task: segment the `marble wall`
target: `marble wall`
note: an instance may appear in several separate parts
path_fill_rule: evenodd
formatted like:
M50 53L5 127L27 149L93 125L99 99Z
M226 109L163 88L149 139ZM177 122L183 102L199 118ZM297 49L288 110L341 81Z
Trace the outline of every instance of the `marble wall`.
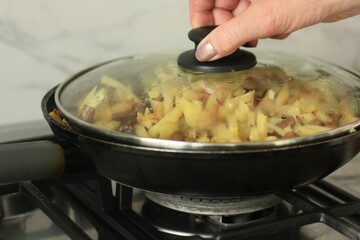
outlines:
M42 119L40 104L41 99L48 90L73 74L91 65L107 60L123 56L141 53L148 53L174 49L181 50L191 48L192 44L187 40L187 33L190 29L187 0L168 1L164 0L141 1L119 0L104 0L100 1L88 0L23 0L0 0L0 71L1 81L0 106L0 125ZM346 20L331 24L321 24L293 33L287 40L262 40L257 48L276 49L284 51L306 54L324 59L350 69L360 71L360 15Z

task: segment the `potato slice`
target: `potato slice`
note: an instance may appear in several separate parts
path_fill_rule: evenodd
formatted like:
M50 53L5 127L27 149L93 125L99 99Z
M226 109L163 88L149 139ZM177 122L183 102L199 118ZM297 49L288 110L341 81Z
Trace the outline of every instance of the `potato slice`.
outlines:
M310 135L326 131L330 130L332 128L322 126L312 125L305 125L301 126L297 126L296 128L296 132L299 136L303 136Z
M96 109L94 117L94 121L98 121L103 120L111 121L113 120L112 116L114 115L112 114L122 114L124 115L130 113L130 112L133 108L135 103L134 100L135 99L130 99L130 100L122 102L117 103L109 107L104 108Z
M179 98L177 102L179 107L182 111L184 114L185 120L188 125L192 128L197 128L202 129L202 128L206 129L211 127L212 126L213 126L214 121L213 116L210 115L209 112L203 110L200 106L189 101L183 98Z
M285 83L278 94L275 99L275 104L279 106L282 105L286 105L284 104L288 103L290 93L289 92L289 85L286 83Z
M256 123L258 131L260 141L261 140L265 140L268 134L268 123L267 116L262 113L263 112L258 111L256 114Z
M181 109L177 107L178 108L173 108L168 114L157 123L149 129L148 133L149 132L150 136L155 137L160 137L158 138L166 139L170 137L172 133L178 130L179 128L179 120L182 115L182 111Z
M125 101L130 99L134 99L137 101L139 101L138 97L136 96L130 88L126 86L122 83L108 76L103 76L101 79L101 83L105 85L113 88L116 90L113 97L115 98L115 101Z

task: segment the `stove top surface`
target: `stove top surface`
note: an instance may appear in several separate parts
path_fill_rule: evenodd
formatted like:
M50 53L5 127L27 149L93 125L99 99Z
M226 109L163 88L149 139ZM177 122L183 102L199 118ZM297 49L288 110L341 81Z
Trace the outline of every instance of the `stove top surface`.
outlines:
M144 192L114 183L94 173L86 173L73 176L64 176L60 178L42 181L17 183L0 186L0 202L2 219L0 223L0 239L170 239L233 239L239 235L244 239L297 239L301 240L314 239L359 239L360 233L360 202L359 198L338 188L326 181L321 181L294 191L278 194L282 202L278 206L276 216L268 221L256 222L231 228L223 227L211 221L211 216L180 212L159 205L145 198Z
M322 239L327 240L360 239L360 155L357 155L353 160L323 180L296 190L275 195L279 202L275 207L269 205L265 221L255 221L230 227L228 222L248 220L249 215L217 215L213 212L206 214L185 212L170 208L162 203L163 199L150 201L147 197L148 193L118 184L100 176L95 172L89 172L74 174L67 174L62 177L0 185L0 239L142 239L190 239L267 239L292 239L297 240ZM0 138L0 143L11 140L19 141L21 134L0 135L6 140ZM41 136L35 136L31 133L27 135L27 139L32 139L44 138L49 133L41 127ZM0 129L0 133L17 131L15 126L12 131ZM187 198L185 204L189 210ZM184 205L184 198L180 203Z

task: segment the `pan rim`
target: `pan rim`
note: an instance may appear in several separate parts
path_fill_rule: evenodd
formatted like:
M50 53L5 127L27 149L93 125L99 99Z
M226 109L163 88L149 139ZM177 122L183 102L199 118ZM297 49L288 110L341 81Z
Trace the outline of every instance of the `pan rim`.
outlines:
M162 148L158 146L154 146L138 145L126 142L113 141L106 139L102 139L82 133L66 127L60 124L50 117L49 112L46 106L48 102L54 100L54 94L57 88L56 86L43 97L42 105L45 117L47 121L63 131L69 132L74 135L83 142L86 141L91 141L106 147L112 147L119 148L123 151L135 152L142 155L145 151L147 155L152 152L156 154L159 152L163 153L186 154L199 154L200 159L202 155L207 156L206 153L228 155L241 153L246 154L246 153L265 152L276 152L293 149L300 149L315 145L329 144L331 142L335 144L357 135L360 137L360 131L355 131L345 135L324 139L314 142L305 142L300 144L286 145L277 145L272 147L252 148L254 147L247 148L239 144L232 146L227 146L227 148L220 146L212 148ZM165 141L171 141L170 139Z

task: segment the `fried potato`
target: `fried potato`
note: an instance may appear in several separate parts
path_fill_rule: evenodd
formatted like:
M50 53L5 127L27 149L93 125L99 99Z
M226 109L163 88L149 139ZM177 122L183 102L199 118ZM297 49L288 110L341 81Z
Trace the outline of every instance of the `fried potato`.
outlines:
M130 81L127 85L108 76L102 76L99 84L81 98L78 103L77 116L81 115L85 105L91 112L91 122L100 127L112 130L129 129L139 136L144 137L213 143L270 141L285 138L315 134L347 124L358 119L355 113L358 108L352 106L346 98L346 91L339 91L340 96L327 92L327 86L334 86L323 79L319 81L303 82L292 77L277 68L273 70L233 72L225 74L204 74L182 75L181 71L173 64L158 67L150 74L142 76L138 81L142 83L143 93L136 95L139 91L139 86L134 87Z

